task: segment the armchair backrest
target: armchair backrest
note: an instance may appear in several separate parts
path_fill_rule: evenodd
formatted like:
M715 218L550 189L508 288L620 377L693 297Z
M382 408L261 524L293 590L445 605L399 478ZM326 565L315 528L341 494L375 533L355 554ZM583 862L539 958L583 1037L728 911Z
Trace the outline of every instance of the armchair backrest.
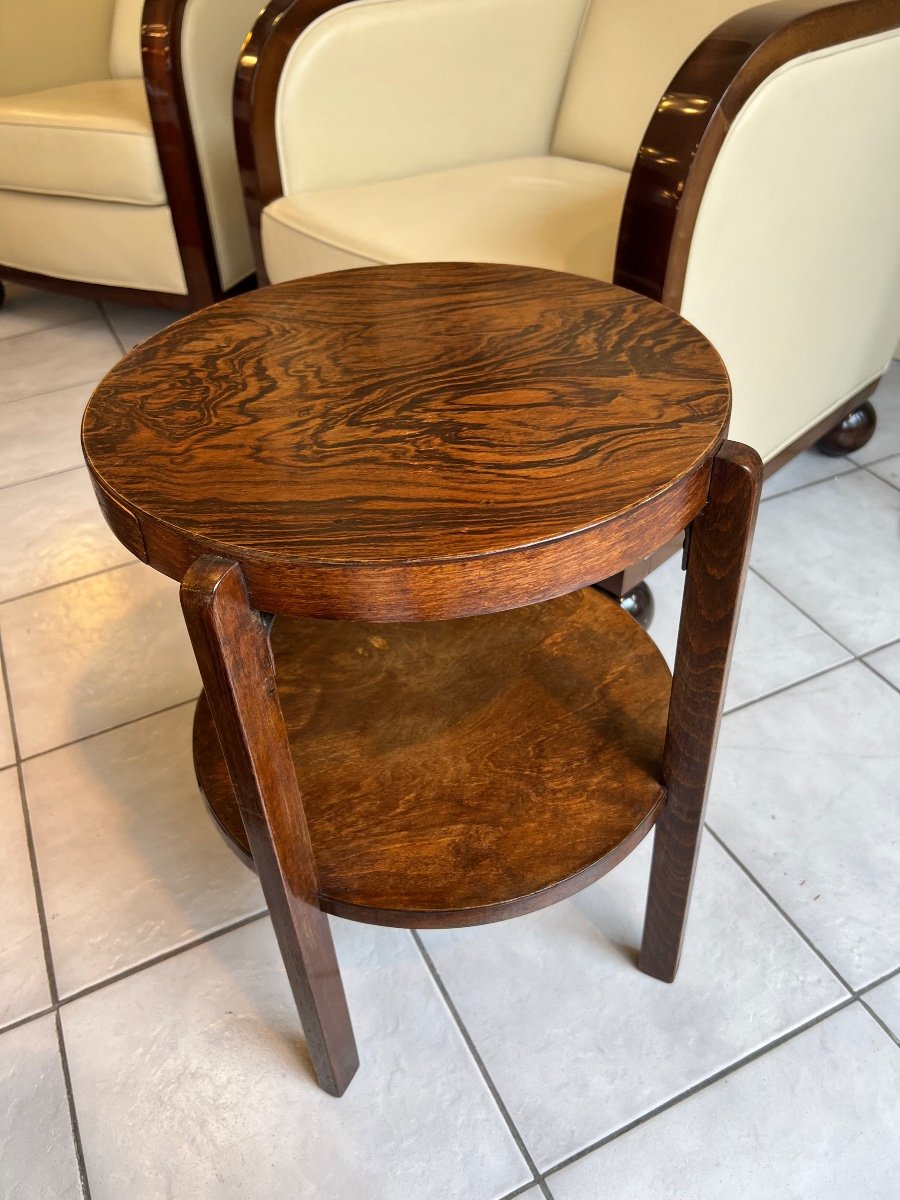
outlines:
M0 95L13 95L109 77L108 60L113 0L24 0L0 0Z
M572 60L554 135L553 153L630 171L649 120L679 67L699 43L722 22L753 5L751 0L608 0L592 0Z
M352 185L497 158L548 153L559 101L586 0L361 0L332 10L309 26L291 48L278 88L275 122L281 178L289 191Z
M115 0L109 49L109 74L114 78L139 78L143 75L141 50L141 31L144 0Z

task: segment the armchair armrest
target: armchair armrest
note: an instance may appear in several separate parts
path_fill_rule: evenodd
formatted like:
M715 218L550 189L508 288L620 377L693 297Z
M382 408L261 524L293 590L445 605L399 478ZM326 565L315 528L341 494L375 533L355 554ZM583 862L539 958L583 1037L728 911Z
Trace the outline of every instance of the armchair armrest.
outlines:
M734 436L753 444L769 463L844 413L887 367L900 323L900 228L895 217L900 168L894 148L900 138L897 80L900 76L900 0L858 0L817 6L781 0L743 13L723 25L690 56L661 101L636 159L620 231L615 280L678 309L714 342L728 365L734 391Z
M58 0L0 0L0 95L13 95L109 77L108 59L113 0L78 0L78 4L60 4Z
M142 30L142 59L149 103L162 170L189 287L201 303L212 303L217 297L203 280L216 279L224 292L254 271L238 173L230 105L235 69L241 49L264 0L144 0Z
M765 80L792 60L813 52L881 33L900 27L900 0L775 0L735 15L712 32L687 59L665 92L648 126L634 164L620 227L614 281L679 310L693 233L703 196L728 132L741 110Z
M585 0L402 0L337 4L323 0L276 0L258 21L242 57L236 80L235 103L238 154L252 223L263 207L286 192L352 185L500 158L547 153L562 88L585 7Z

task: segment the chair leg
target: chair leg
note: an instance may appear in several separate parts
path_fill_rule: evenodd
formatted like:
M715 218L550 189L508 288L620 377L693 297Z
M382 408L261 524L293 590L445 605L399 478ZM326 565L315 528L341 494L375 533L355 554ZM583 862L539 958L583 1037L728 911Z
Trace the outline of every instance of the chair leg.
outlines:
M344 991L327 917L319 908L316 868L275 682L274 668L264 620L249 604L241 569L236 562L210 556L198 560L188 571L180 590L183 611L262 887L320 1086L335 1097L343 1094L358 1066L358 1057Z
M714 461L707 504L690 528L686 578L663 763L663 777L667 790L667 801L656 827L646 913L639 965L644 972L671 983L678 968L733 643L759 497L762 466L758 455L747 446L726 442Z

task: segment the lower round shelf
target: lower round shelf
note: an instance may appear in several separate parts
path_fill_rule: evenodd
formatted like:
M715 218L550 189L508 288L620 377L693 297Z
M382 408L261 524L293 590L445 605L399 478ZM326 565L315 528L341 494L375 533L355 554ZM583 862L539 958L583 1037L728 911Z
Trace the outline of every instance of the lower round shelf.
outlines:
M434 927L476 924L529 912L576 892L619 863L652 827L664 798L660 772L671 680L667 666L651 640L615 601L592 588L531 607L460 620L427 623L373 624L280 618L271 632L278 687L320 878L320 907L342 917L388 925ZM201 696L194 723L194 753L198 779L214 818L237 852L252 866L248 842L205 697Z

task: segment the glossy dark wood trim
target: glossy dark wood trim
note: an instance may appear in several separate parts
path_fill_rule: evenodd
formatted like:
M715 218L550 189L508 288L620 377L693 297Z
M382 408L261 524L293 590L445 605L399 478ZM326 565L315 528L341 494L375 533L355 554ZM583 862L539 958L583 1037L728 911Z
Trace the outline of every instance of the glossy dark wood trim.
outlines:
M141 35L141 51L146 89L161 168L192 308L203 307L222 298L222 290L197 153L183 81L181 63L181 35L187 0L144 0Z
M234 97L235 138L239 168L249 223L259 285L267 283L260 238L261 211L284 193L278 160L275 127L275 106L278 84L285 61L295 41L311 23L327 12L344 4L347 0L273 0L260 15L244 45L236 71Z
M633 167L622 216L613 281L680 310L691 240L702 197L726 135L740 110L767 77L791 60L814 51L900 27L899 0L843 0L834 4L801 0L778 0L741 12L718 27L691 54L671 82L649 124Z

